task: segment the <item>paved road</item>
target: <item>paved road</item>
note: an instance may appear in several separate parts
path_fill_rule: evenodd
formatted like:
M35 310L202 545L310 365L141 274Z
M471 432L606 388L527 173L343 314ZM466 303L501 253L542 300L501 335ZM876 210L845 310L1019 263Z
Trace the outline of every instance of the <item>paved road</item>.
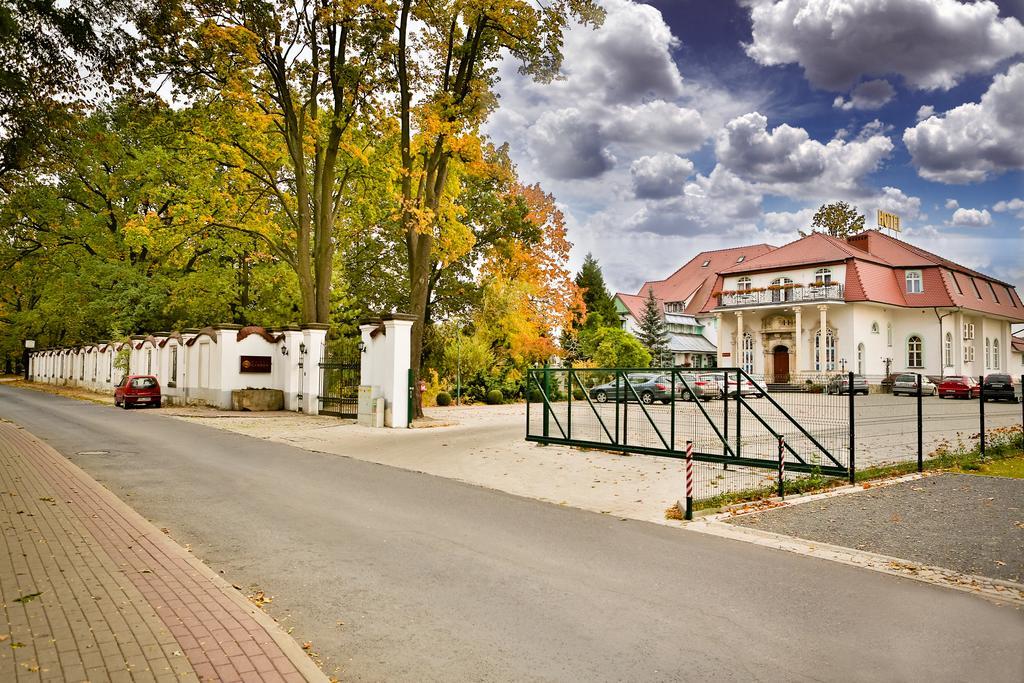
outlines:
M349 680L780 680L1021 680L1024 675L1024 614L973 596L876 573L727 540L545 504L447 480L331 455L318 454L164 418L155 412L131 412L0 386L0 416L20 423L62 451L235 583L260 586L276 597L270 611L295 627L294 635L341 666ZM107 455L74 455L86 451L108 451Z

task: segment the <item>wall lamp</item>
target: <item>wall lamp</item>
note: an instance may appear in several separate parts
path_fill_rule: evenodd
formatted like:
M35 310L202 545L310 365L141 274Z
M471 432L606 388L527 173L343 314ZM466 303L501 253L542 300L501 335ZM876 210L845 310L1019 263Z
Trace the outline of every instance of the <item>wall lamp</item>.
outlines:
M287 356L289 355L289 351L287 347L287 346L282 345L281 350L281 352L283 356Z
M304 342L300 342L299 349L301 355L305 355L306 351L306 346Z
M367 350L367 346L364 341L359 341L356 345L357 350L361 353L365 353Z

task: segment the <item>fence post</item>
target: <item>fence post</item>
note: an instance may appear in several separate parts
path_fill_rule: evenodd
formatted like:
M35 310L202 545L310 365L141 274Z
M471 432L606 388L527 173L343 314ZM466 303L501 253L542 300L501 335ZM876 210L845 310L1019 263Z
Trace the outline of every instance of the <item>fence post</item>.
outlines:
M670 388L671 394L670 408L671 412L670 419L670 450L675 451L675 431L676 407L675 403L676 399L676 372L673 368L671 372L671 384Z
M850 450L849 457L849 484L855 484L855 464L856 450L855 441L856 437L855 420L855 401L854 378L854 373L851 371L848 376L849 404L849 413L848 417L849 425L849 438L850 442L849 446Z
M735 455L738 459L741 455L741 410L742 406L741 395L741 370L736 370L736 389L737 393L736 402L736 444Z
M612 399L615 413L615 442L617 445L620 441L620 428L619 405L618 397L619 383L619 371L615 370L615 394Z
M728 387L728 370L723 370L723 394L722 398L723 402L723 449L722 454L725 459L728 455L728 448L727 444L729 436L729 428ZM726 460L723 464L723 469L728 469L728 463Z
M784 500L784 481L785 459L785 444L783 435L779 435L778 440L778 494L780 500Z
M919 473L923 471L923 383L922 373L917 373L917 390L916 394L917 416L917 470Z
M566 373L567 383L567 438L571 440L572 436L571 427L572 429L572 413L573 375L573 370L570 366Z
M684 516L686 520L692 520L693 516L693 442L687 439L686 446L686 464L685 468L686 478L686 488L685 511Z
M417 379L415 371L411 368L409 368L407 382L408 380L408 387L407 391L408 395L407 402L407 427L411 425L415 414L414 409L414 390Z
M622 425L622 445L625 446L628 442L628 418L629 386L628 376L623 375L622 396L622 408L623 412Z
M531 400L530 395L531 383L531 379L535 379L532 369L527 368L526 387L526 432L526 436L529 437L531 433L530 428L530 408Z
M543 437L549 438L549 412L550 393L549 389L550 385L548 364L547 366L546 362L543 371L543 394L542 398L543 406Z
M983 460L985 457L985 401L984 378L983 376L979 376L979 403L980 409L979 413L980 417L980 455Z

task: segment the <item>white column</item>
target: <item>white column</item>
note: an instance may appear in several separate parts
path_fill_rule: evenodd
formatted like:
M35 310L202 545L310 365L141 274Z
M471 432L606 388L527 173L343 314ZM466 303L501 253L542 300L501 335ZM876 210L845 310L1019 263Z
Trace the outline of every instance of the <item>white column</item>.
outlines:
M717 360L716 365L720 367L724 364L722 354L724 347L725 338L723 327L723 317L721 313L715 313L715 320L716 340L715 338Z
M826 350L827 346L826 342L827 334L827 306L819 304L818 308L820 315L820 340L818 350L818 365L822 373L827 372L827 364L826 362L827 354Z
M790 374L796 374L798 379L799 374L802 370L801 366L802 358L802 307L797 306L793 308L795 315L794 353L794 367Z
M320 381L321 377L319 364L322 358L325 344L328 325L311 323L302 326L302 342L306 348L303 358L303 369L301 381L302 391L302 408L305 413L312 415L318 415L319 409Z
M301 389L301 377L299 372L300 344L304 342L301 330L297 327L290 326L279 331L285 337L281 344L283 348L287 349L287 354L280 357L283 364L282 383L282 389L284 393L284 409L291 411L299 411L298 396Z
M743 315L743 311L736 311L736 317L737 325L734 348L734 356L732 365L735 367L741 367L742 363L742 339L744 332Z
M411 329L415 318L410 315L395 314L384 320L388 365L386 366L384 382L382 388L386 400L385 417L385 426L396 428L407 428L410 421L408 406L409 398L409 372L411 365Z

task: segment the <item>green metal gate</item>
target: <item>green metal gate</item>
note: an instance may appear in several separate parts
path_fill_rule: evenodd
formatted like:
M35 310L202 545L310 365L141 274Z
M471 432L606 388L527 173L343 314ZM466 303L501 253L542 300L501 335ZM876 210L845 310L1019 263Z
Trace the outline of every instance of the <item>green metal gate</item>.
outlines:
M779 444L783 444L786 470L852 478L854 455L852 425L852 397L804 393L771 395L762 380L756 381L741 369L687 370L673 368L611 369L577 368L530 369L527 386L527 441L685 459L687 441L693 442L694 460L775 470L779 465Z
M358 418L358 388L360 384L360 353L357 339L345 339L343 340L330 342L325 347L323 356L319 365L321 376L319 402L319 413L353 419Z

